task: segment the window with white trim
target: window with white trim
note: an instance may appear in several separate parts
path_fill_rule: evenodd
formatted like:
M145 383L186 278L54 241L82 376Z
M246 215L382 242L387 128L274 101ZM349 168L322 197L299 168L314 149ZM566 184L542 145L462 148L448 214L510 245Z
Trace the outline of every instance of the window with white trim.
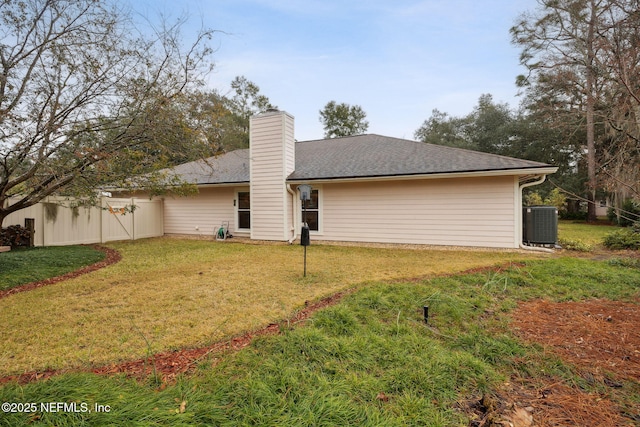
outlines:
M314 188L311 192L311 200L305 201L303 202L301 214L301 218L304 223L305 219L305 207L306 209L306 221L308 225L310 230L315 231L320 231L320 205L319 190Z
M237 192L237 228L241 230L249 230L251 227L250 199L250 192Z

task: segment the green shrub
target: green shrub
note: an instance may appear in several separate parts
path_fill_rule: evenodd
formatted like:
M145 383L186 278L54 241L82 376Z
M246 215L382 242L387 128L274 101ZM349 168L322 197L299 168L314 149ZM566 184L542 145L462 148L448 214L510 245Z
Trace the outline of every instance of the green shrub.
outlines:
M588 252L594 249L592 245L579 239L575 239L559 238L558 243L563 249L576 251L583 252Z
M567 212L566 203L566 197L557 187L548 193L547 197L543 199L543 197L536 191L528 193L525 197L525 204L528 206L541 206L539 205L555 206L558 210L559 214L562 215Z
M613 258L609 260L606 263L612 266L632 268L640 269L640 259L628 258Z
M605 246L610 249L631 249L636 250L640 249L640 227L634 226L635 227L617 230L605 236L604 241Z
M627 199L623 204L621 209L617 209L612 207L608 209L607 214L608 219L614 223L624 227L628 227L632 225L636 222L640 221L640 203L639 203L633 199Z
M618 223L617 210L613 207L609 207L607 210L607 218L611 223L616 224Z
M559 215L560 219L566 220L581 221L586 221L588 216L586 211L569 212L567 211L559 211Z
M542 197L537 191L535 191L528 193L525 197L525 204L528 206L533 206L544 205L544 201Z

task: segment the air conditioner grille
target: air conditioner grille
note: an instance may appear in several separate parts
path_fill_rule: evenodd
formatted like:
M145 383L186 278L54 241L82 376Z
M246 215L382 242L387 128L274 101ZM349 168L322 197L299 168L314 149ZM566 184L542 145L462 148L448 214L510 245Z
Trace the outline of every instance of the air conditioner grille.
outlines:
M529 244L554 245L557 243L558 226L558 209L554 206L531 206L523 208L523 242Z

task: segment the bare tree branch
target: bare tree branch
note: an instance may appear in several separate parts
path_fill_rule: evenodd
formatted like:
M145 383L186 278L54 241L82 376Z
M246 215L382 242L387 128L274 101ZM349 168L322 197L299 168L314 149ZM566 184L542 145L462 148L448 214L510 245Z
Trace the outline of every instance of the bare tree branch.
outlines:
M7 214L35 203L54 192L90 193L108 183L131 182L131 170L119 164L132 152L144 152L146 169L135 172L152 172L163 167L162 153L171 141L149 137L149 125L158 124L157 117L170 101L198 82L211 68L209 57L213 51L206 45L214 31L201 30L191 45L183 46L180 33L186 21L180 20L170 26L165 23L151 33L135 26L128 12L105 0L23 0L19 1L3 1L0 10L0 224ZM7 207L5 201L13 195L20 195L20 200L13 206Z

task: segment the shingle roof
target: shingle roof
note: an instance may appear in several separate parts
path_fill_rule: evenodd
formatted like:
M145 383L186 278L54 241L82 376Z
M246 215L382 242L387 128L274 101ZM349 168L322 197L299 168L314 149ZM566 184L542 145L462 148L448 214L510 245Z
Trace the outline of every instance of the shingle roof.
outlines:
M250 179L249 166L249 149L240 149L223 154L219 156L212 157L179 165L171 169L171 173L178 175L185 181L196 184L219 184L242 183L248 183Z
M295 171L287 178L291 181L303 181L357 178L387 177L455 173L519 170L530 170L549 168L548 164L467 150L372 134L367 134L342 138L297 142ZM220 156L176 166L173 171L187 181L198 184L248 183L250 179L249 166L249 149L231 151Z
M485 153L371 134L340 138L302 142L296 144L296 163L295 172L289 176L289 180L301 180L378 177L471 172L524 169L550 167L546 164Z

